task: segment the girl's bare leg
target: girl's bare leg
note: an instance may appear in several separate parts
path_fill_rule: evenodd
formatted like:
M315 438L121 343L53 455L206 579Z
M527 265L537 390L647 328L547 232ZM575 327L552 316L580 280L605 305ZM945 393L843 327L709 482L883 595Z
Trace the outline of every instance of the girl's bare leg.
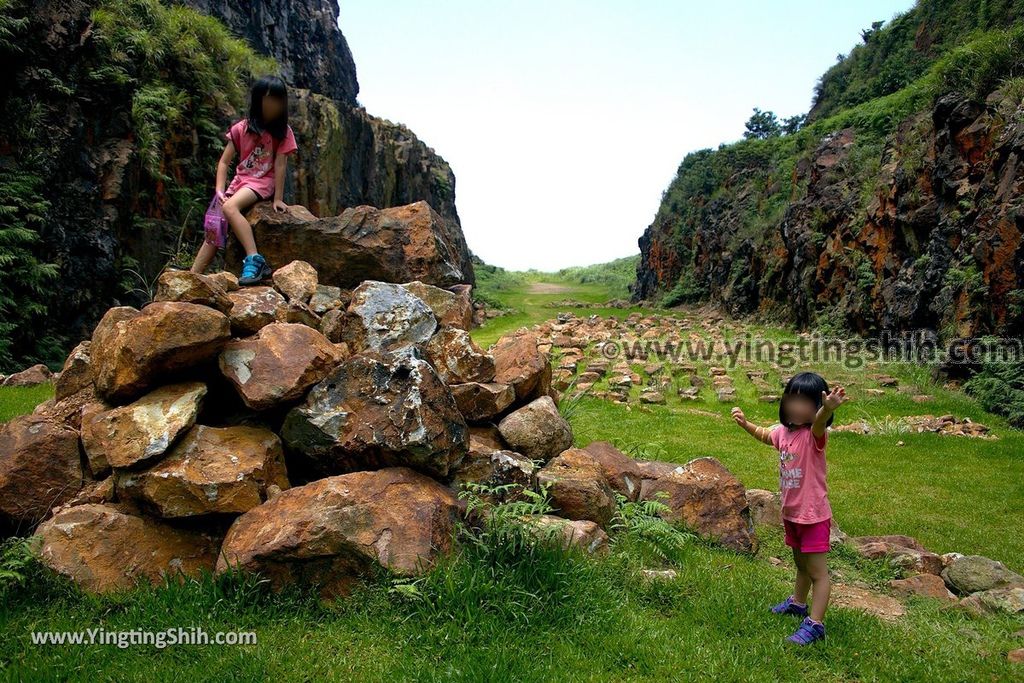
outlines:
M822 622L830 598L831 586L825 553L807 553L805 559L807 572L813 584L813 596L811 612L811 619L818 622Z
M800 604L807 604L808 593L812 584L812 578L808 570L807 561L808 555L798 550L793 549L793 556L797 571L793 595L793 599Z
M223 205L223 212L229 223L233 232L248 256L256 254L257 250L251 226L244 215L245 211L258 201L258 197L254 191L247 187L239 190L229 197Z
M204 241L200 249L195 258L190 272L203 274L209 266L217 251L217 247Z

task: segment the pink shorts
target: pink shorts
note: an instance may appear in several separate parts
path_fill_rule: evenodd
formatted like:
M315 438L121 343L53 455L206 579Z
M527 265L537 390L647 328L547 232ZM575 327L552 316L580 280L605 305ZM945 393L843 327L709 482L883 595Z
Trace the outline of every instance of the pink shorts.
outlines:
M830 551L830 532L831 518L814 523L806 524L794 522L783 518L786 545L805 553L821 553Z

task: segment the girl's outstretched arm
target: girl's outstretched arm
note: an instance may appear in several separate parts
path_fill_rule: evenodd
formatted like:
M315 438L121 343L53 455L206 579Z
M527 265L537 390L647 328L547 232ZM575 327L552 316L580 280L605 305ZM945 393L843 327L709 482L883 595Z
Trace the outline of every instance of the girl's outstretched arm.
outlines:
M234 157L236 152L233 142L228 141L217 164L216 179L216 191L222 194L225 190L227 185L227 175L230 163Z
M744 413L739 407L734 407L731 412L735 422L756 439L768 445L772 444L770 435L772 430L758 426L746 420Z
M822 390L822 407L818 410L814 421L812 425L812 433L817 439L821 439L825 433L829 419L837 408L843 403L851 399L846 395L844 387L836 386L828 395Z

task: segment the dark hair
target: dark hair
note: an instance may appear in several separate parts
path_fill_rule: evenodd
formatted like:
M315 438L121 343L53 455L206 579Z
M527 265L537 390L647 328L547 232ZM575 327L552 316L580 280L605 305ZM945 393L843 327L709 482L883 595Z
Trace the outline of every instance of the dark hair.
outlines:
M819 410L823 405L822 392L829 393L828 383L821 376L813 372L802 372L793 376L787 383L780 401L779 412L779 423L791 428L796 426L786 421L785 410L786 397L794 395L802 396L813 401ZM834 414L828 418L827 427L833 423Z
M259 135L265 130L271 134L276 140L284 140L288 125L288 95L286 83L279 77L272 75L264 75L252 85L249 111L247 119L248 125L248 131ZM272 121L263 121L262 100L266 94L284 101L284 105L281 115Z

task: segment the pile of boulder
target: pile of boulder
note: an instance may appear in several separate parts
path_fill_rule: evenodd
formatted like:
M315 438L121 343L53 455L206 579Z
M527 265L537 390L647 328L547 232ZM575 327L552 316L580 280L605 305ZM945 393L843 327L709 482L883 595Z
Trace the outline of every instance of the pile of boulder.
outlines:
M743 486L715 459L701 458L685 464L637 461L604 441L576 448L570 424L560 415L550 360L537 335L522 327L483 350L468 335L473 312L469 286L365 280L350 289L320 283L316 268L306 261L292 261L274 271L272 285L239 288L233 274L162 273L153 301L141 308L115 306L71 353L55 381L55 398L0 427L0 518L5 534L36 533L41 562L90 591L116 590L169 576L194 576L203 570L260 572L277 588L296 582L317 585L324 596L345 594L356 580L382 568L403 576L423 572L453 546L457 524L468 519L458 491L467 483L484 484L495 498L514 499L528 489L547 490L555 513L524 520L530 526L594 553L605 549L619 494L630 500L657 498L667 502L665 516L739 552L758 550Z

